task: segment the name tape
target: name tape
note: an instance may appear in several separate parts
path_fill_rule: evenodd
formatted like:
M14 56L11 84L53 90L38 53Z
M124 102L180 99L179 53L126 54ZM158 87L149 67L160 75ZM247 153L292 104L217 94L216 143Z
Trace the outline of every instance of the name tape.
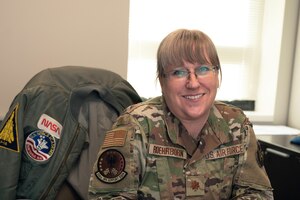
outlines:
M179 148L167 146L165 146L154 144L150 144L149 149L149 154L163 156L174 157L178 158L185 159L187 158L187 154L185 150Z

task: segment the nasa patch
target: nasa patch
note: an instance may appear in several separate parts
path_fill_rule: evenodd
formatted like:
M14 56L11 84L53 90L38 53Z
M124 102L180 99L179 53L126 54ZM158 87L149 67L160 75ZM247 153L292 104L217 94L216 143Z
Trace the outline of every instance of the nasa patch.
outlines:
M49 133L58 139L60 139L61 135L61 134L63 127L60 123L53 118L46 114L42 114L37 124L37 127L40 129L45 131Z
M53 136L48 133L41 130L38 130L33 132L26 138L25 147L27 155L34 160L39 162L43 162L49 160L53 154L55 150L56 144L55 139Z

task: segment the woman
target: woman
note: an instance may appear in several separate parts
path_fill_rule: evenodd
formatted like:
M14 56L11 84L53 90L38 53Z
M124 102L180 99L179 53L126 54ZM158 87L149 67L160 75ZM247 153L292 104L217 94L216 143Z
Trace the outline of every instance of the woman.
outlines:
M181 29L173 32L166 36L160 45L157 54L157 74L162 90L162 96L154 98L139 104L130 107L119 117L112 130L107 133L95 164L90 183L90 198L102 197L104 199L109 199L113 197L122 197L126 199L261 199L273 199L272 189L263 165L261 153L250 122L243 112L238 108L215 101L221 75L221 67L215 46L209 37L201 31Z

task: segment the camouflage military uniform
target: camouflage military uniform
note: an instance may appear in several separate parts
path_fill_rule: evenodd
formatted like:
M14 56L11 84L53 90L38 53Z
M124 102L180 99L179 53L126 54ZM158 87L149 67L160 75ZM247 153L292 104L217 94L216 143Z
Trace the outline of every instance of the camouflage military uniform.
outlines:
M167 199L273 199L272 188L263 166L262 156L252 128L251 124L240 109L216 101L211 110L209 117L201 132L201 136L196 140L189 136L186 129L180 123L168 110L160 96L154 99L129 107L118 120L111 131L107 132L103 145L99 152L97 161L94 166L93 173L90 180L89 193L89 199Z

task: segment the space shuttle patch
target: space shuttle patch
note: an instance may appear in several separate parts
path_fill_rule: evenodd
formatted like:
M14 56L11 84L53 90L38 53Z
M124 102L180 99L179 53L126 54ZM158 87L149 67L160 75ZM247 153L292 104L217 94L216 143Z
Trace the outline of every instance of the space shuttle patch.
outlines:
M17 117L18 109L19 105L15 105L17 106L14 108L9 116L3 124L0 131L0 148L2 148L10 150L15 152L19 152L18 132Z

